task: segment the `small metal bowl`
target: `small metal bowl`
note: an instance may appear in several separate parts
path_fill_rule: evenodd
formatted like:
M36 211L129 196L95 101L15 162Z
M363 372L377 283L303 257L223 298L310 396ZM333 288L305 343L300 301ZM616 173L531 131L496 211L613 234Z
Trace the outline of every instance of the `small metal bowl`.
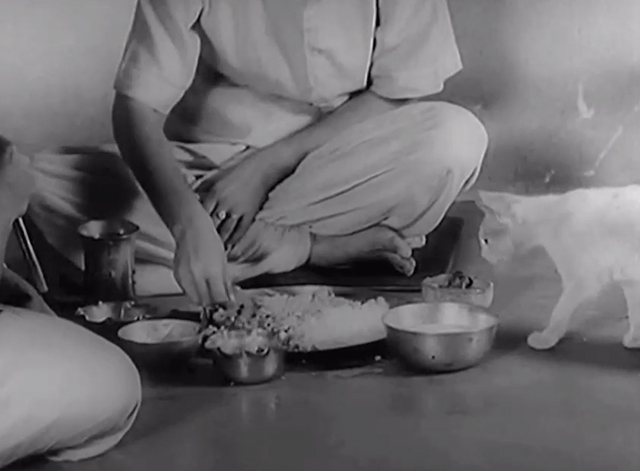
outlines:
M240 330L231 330L224 333L225 338L230 344L224 348L207 343L204 347L213 352L216 364L227 379L233 383L248 385L264 383L281 377L284 373L285 353L274 337L265 331L257 330L250 333ZM251 345L248 344L251 337ZM258 344L256 349L256 340Z
M453 302L471 304L486 308L490 307L493 301L494 291L494 284L490 281L473 277L473 285L467 288L453 287L448 286L453 274L443 274L433 277L425 278L422 283L422 296L424 301L428 303L447 302Z
M99 335L103 336L112 341L117 341L117 333L120 328L127 324L148 318L154 315L155 309L149 305L139 304L133 301L120 301L116 302L100 302L93 304L80 307L75 312L75 320L86 328Z
M134 361L146 364L166 364L187 361L196 355L201 343L200 323L186 320L166 319L153 319L137 321L120 328L117 333L118 342L125 351L131 356Z
M421 370L433 372L448 372L466 369L479 364L492 348L498 324L498 319L489 314L482 308L468 304L446 302L442 303L423 303L409 304L392 309L382 318L387 332L387 341L391 351L402 361L409 366Z
M117 302L100 302L94 304L83 306L77 309L75 314L91 324L118 324L122 325L144 319L150 316L151 307L147 305L143 305L130 301L119 301Z

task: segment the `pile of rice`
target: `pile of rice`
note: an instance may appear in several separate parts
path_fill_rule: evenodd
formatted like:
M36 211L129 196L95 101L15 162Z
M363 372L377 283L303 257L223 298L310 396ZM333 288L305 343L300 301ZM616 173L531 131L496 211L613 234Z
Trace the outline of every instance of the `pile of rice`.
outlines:
M382 315L389 309L388 303L381 297L369 300L363 303L337 296L330 288L321 288L315 291L292 295L273 291L244 299L240 305L230 310L221 310L213 314L213 321L217 324L229 328L247 330L262 329L276 334L289 350L306 351L358 343L360 338L365 341L385 335Z

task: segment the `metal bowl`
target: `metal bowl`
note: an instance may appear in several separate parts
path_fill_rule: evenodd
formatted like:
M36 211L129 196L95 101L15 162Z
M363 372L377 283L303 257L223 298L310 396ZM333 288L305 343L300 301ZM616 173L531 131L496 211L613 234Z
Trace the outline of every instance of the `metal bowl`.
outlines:
M420 303L404 305L390 310L382 319L387 331L387 341L391 351L402 361L413 368L433 372L448 372L462 370L477 365L492 348L499 321L480 307L462 303L442 302L444 303Z
M494 293L494 284L490 281L474 277L472 286L467 288L453 287L447 286L451 278L452 274L443 274L433 277L429 277L423 280L422 285L422 297L425 302L430 303L454 302L471 304L486 308L492 305Z
M125 325L154 316L156 310L151 306L137 303L133 301L119 301L115 302L101 302L80 307L75 312L75 320L86 328L99 335L103 336L112 341L118 341L117 333L119 329Z
M205 344L205 347L214 353L216 364L227 379L233 383L248 385L264 383L281 377L284 373L285 357L285 352L279 345L274 336L264 331L257 330L250 333L240 330L232 330L225 333L226 338L234 344L231 349ZM250 347L247 340L250 336L253 340ZM258 344L256 349L256 339Z
M117 333L118 342L127 353L131 356L133 360L145 364L161 364L174 363L180 361L186 361L195 356L200 346L201 340L200 327L199 323L186 320L166 319L153 319L137 321L120 328Z
M117 301L113 302L100 302L93 304L80 307L76 310L75 315L80 317L89 324L114 324L123 325L150 317L153 310L150 305L139 304L133 301Z

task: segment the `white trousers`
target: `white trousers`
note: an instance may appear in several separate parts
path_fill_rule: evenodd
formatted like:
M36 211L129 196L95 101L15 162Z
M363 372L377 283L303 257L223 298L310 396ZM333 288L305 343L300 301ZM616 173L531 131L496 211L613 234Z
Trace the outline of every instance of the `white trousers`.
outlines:
M307 260L310 233L322 235L344 235L382 224L398 229L406 238L427 235L438 225L459 193L475 182L487 147L487 135L481 123L467 110L445 103L414 104L370 119L340 135L306 157L294 173L271 192L254 225L230 255L237 279L294 269ZM138 373L126 355L115 346L84 329L62 319L15 308L4 308L0 315L0 467L32 454L45 454L57 460L77 460L97 455L114 446L131 427L139 408L141 393ZM113 147L70 152L37 154L32 160L37 186L28 214L50 244L75 265L82 268L82 249L76 231L79 224L90 218L126 217L141 227L137 245L137 290L140 295L179 293L171 269L175 242ZM184 176L191 182L235 160L246 149L243 145L219 144L175 145L176 156L184 165Z
M397 229L407 238L427 235L438 225L459 193L475 182L487 147L487 135L481 123L468 110L441 101L411 104L367 120L339 135L307 156L294 173L274 189L246 235L229 254L233 276L238 281L262 274L289 271L307 262L310 248L309 232L321 235L346 235L381 224ZM113 147L60 153L43 153L33 157L37 188L28 215L44 235L48 242L78 267L82 267L82 249L76 231L78 225L89 218L126 217L141 227L137 249L136 288L140 295L180 293L171 271L174 251L174 240ZM217 143L174 146L176 158L183 163L185 177L192 182L241 156L246 147L239 145Z
M131 427L137 415L141 399L141 387L138 372L128 356L113 344L71 322L54 316L17 308L0 305L0 411L0 468L25 457L44 454L53 460L75 461L99 455L116 445Z

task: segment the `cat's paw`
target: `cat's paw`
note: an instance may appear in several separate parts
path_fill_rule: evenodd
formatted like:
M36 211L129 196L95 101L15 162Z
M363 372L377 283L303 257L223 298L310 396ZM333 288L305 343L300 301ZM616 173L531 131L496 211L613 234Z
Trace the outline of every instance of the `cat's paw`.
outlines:
M633 331L629 331L624 337L622 342L624 347L630 349L640 349L640 334Z
M545 350L553 348L557 344L560 339L558 336L554 335L548 333L543 331L544 332L535 332L529 335L527 339L527 342L530 347L536 350Z

